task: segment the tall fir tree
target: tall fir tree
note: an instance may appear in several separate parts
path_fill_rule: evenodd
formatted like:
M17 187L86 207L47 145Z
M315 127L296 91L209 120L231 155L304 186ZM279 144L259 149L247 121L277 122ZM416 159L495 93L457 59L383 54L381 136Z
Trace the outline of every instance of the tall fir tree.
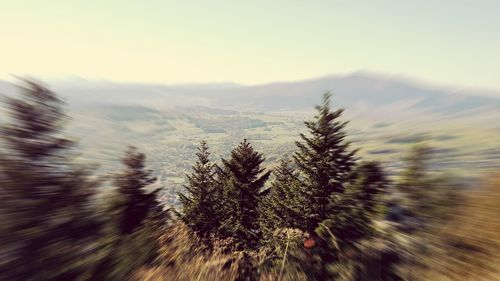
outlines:
M358 252L357 248L361 240L370 238L374 235L372 223L379 205L378 196L384 190L386 181L382 170L377 163L369 162L357 166L356 162L355 151L350 149L346 139L345 127L347 123L339 120L343 111L339 109L332 112L329 105L330 95L325 93L322 106L317 107L319 113L314 122L305 122L310 131L310 136L301 135L304 143L296 142L299 150L295 155L295 160L304 179L304 194L311 207L306 212L306 231L312 234L318 245L313 251L314 261L308 265L308 275L315 280L335 279L345 274L347 268L361 266L354 260L342 260L342 256L351 251Z
M115 183L118 195L116 208L120 209L119 228L121 235L129 234L141 226L149 215L161 208L156 198L160 188L150 192L146 188L155 182L156 178L152 176L152 171L145 168L145 155L137 150L137 148L130 146L127 150L122 161L125 169L115 177Z
M323 97L323 102L321 106L317 106L318 113L315 117L314 121L305 122L306 127L309 129L309 135L301 134L302 142L297 141L296 145L298 149L294 156L295 163L300 173L301 179L303 183L303 189L301 193L307 203L304 213L305 220L301 229L309 232L313 232L320 222L327 218L334 210L335 202L344 191L346 186L352 181L352 172L355 165L355 150L351 150L349 142L346 141L345 127L347 123L339 120L344 110L340 109L331 112L330 105L331 94L325 93Z
M127 280L133 271L153 262L158 254L157 241L166 217L157 199L157 194L161 189L147 190L156 180L152 175L152 171L145 168L145 155L138 151L136 147L129 146L122 160L124 169L115 175L114 182L116 189L109 199L106 215L108 220L106 237L102 239L102 253L105 257L94 272L92 280Z
M284 161L275 171L276 178L272 184L269 194L263 201L261 223L264 232L268 233L283 228L297 228L307 233L316 245L311 251L309 261L303 265L308 276L313 280L329 280L340 275L339 269L346 265L340 263L339 255L360 240L369 237L373 233L372 222L379 204L378 196L385 187L385 179L382 171L377 163L364 163L358 166L356 164L355 150L351 150L346 138L345 127L347 122L340 121L343 110L330 111L330 94L326 93L323 97L323 104L317 107L318 113L314 121L304 122L310 134L301 134L302 142L296 142L298 150L294 155L294 168Z
M0 280L71 280L84 279L95 263L92 253L96 246L95 241L99 234L99 224L95 216L92 199L98 183L91 179L92 175L90 170L76 164L72 150L74 143L62 134L67 117L63 110L64 103L56 94L40 84L32 81L24 80L21 97L8 99L7 103L12 122L1 127L2 148L0 148L0 218L0 238L2 242L0 246Z
M180 218L190 229L201 237L206 239L215 234L219 224L219 220L216 208L218 204L215 187L214 170L214 165L210 160L210 154L206 141L202 141L196 154L197 160L192 167L192 173L187 176L187 184L184 186L186 190L186 194L178 193L182 208Z
M264 160L262 154L254 150L250 143L246 139L231 151L231 157L227 160L222 158L222 166L218 170L218 182L222 185L221 190L222 196L221 201L222 203L221 214L225 216L221 219L220 234L223 238L232 238L234 242L234 246L238 248L256 248L261 237L261 233L259 225L259 206L262 197L265 192L263 189L265 183L269 177L270 172L261 167Z

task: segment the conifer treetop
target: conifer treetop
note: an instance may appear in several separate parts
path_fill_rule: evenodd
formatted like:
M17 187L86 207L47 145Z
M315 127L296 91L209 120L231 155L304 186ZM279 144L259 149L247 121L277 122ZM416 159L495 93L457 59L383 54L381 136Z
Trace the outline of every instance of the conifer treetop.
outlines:
M331 94L328 92L323 95L323 100L322 105L316 107L318 112L313 121L306 121L305 124L309 131L308 135L301 133L300 136L302 140L296 142L298 150L293 157L298 168L308 180L314 182L322 188L330 189L333 192L343 192L343 184L347 182L356 161L355 155L357 150L350 150L350 144L346 139L345 127L348 122L339 120L343 112L343 108L332 111L330 107Z

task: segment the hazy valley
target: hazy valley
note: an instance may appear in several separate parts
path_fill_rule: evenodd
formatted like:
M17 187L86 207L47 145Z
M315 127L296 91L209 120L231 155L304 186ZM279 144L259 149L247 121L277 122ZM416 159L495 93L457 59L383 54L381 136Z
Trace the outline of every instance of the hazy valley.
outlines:
M363 158L382 161L388 172L394 174L401 166L401 157L411 144L423 141L434 148L434 162L439 169L454 173L472 181L484 172L498 167L500 156L500 121L500 99L478 95L472 96L468 91L452 92L443 88L427 86L402 79L360 73L347 76L336 76L291 83L279 83L256 86L243 86L231 84L165 86L144 84L122 84L80 80L52 83L53 89L64 97L69 105L69 113L73 119L68 127L70 134L79 140L87 163L101 163L100 172L105 175L119 164L118 160L127 145L137 146L146 153L150 165L165 188L165 201L176 204L176 191L180 190L185 179L185 171L189 169L195 155L196 145L202 140L206 140L210 146L214 156L225 155L244 138L248 139L257 149L267 155L266 164L270 168L283 156L293 152L299 132L305 132L303 121L311 119L314 114L313 106L319 102L322 92L333 91L333 108L345 108L344 120L349 120L348 134L355 147L363 148L357 154ZM15 87L6 83L1 83L2 93L12 92Z

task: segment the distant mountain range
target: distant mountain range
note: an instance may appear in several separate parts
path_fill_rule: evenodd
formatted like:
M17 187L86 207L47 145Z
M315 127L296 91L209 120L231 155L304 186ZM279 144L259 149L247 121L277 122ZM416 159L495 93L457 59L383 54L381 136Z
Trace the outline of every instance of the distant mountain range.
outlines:
M225 108L243 110L270 111L286 109L311 108L320 101L321 94L327 91L334 93L334 104L339 107L344 107L354 110L369 110L383 107L401 110L414 110L448 115L453 114L460 114L477 110L500 110L500 92L497 97L487 96L480 90L456 91L438 87L433 87L405 79L362 73L356 73L351 75L341 76L331 76L315 79L293 82L274 83L254 86L245 86L234 84L198 84L188 85L133 84L80 80L61 82L54 82L50 87L67 98L72 106L81 106L98 103L111 103L117 105L144 105L161 109L166 107L179 106L206 106L216 108ZM0 81L0 93L12 92L13 86L9 83Z

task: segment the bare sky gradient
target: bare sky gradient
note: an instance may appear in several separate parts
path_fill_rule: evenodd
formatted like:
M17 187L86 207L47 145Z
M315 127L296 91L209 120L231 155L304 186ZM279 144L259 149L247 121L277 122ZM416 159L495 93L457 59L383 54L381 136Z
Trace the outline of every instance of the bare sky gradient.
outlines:
M182 83L197 82L232 82L249 84L302 79L331 74L365 70L393 74L402 74L439 83L500 89L500 1L496 0L328 0L251 0L113 1L37 1L7 0L0 3L0 79L9 79L10 74L35 76L46 79L62 78L75 75L87 78L134 82Z

